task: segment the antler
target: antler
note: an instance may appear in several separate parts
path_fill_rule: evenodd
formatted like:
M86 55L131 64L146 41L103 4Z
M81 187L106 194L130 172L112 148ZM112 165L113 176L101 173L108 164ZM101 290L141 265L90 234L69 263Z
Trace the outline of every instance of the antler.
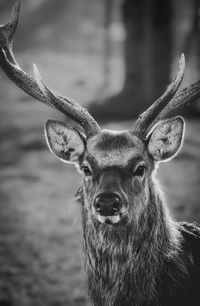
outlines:
M87 110L82 107L76 102L55 92L46 85L42 79L36 66L34 68L35 80L21 69L15 60L12 49L12 43L19 19L20 9L20 0L17 0L13 8L11 21L9 23L0 26L0 65L9 78L20 88L27 93L38 100L58 110L82 126L85 131L86 137L88 138L100 132L100 128L98 124L88 112ZM185 59L183 54L179 61L179 68L175 80L170 85L162 96L157 100L142 114L140 116L133 127L130 131L139 137L145 139L152 126L159 120L174 112L175 109L180 108L188 104L199 96L200 96L200 81L197 82L183 89L175 96L183 78L185 66Z
M100 127L91 115L82 107L76 102L68 98L64 97L47 87L42 80L36 67L34 68L36 79L36 81L22 70L15 60L12 49L12 43L19 19L20 9L20 0L17 0L13 8L11 21L9 23L0 26L0 65L9 78L20 88L27 93L38 100L52 107L57 109L68 117L72 119L80 125L85 131L86 136L90 137L100 132Z
M190 103L200 96L200 81L195 82L189 86L184 88L175 96L177 90L180 85L183 78L184 71L185 65L185 59L183 53L179 61L179 67L175 81L171 84L163 95L155 102L142 114L140 116L136 122L131 132L139 136L140 138L145 139L151 129L155 124L155 123L164 118L170 115L177 109L179 109Z
M155 119L151 123L146 129L144 135L146 136L154 125L155 125L155 123L162 119L167 117L174 113L175 110L180 109L187 105L193 101L198 97L200 96L200 81L196 81L198 82L192 84L189 86L182 89L168 104Z
M187 105L193 101L200 96L200 80L196 82L187 87L186 87L179 91L177 95L172 99L166 107L165 107L157 118L159 120L170 115L175 111L173 110L179 109Z
M184 73L185 65L185 59L184 54L182 54L179 60L179 66L175 80L171 83L163 95L150 106L145 112L141 114L131 130L131 132L137 135L142 138L146 135L146 131L153 121L154 122L157 117L162 110L171 100L175 94L179 87L182 81Z

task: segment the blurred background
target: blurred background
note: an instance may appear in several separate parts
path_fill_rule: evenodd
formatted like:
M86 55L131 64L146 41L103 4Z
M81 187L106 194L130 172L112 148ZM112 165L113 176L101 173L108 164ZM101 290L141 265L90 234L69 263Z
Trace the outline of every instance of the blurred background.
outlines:
M135 117L163 93L176 70L179 56L183 51L186 56L186 71L182 87L200 79L200 0L33 0L22 0L21 18L16 35L14 47L16 59L26 72L32 74L32 63L36 63L44 79L51 87L76 100L90 111L104 128L123 129L131 126ZM74 194L82 181L73 166L63 164L47 150L43 133L43 123L50 118L65 120L59 113L36 101L21 91L0 71L0 306L88 306L85 275L81 267L81 224L79 208L74 199ZM200 120L200 99L181 111L187 119L185 142L181 153L172 161L161 165L158 173L167 199L169 208L177 220L200 221ZM0 23L8 22L14 0L0 0Z

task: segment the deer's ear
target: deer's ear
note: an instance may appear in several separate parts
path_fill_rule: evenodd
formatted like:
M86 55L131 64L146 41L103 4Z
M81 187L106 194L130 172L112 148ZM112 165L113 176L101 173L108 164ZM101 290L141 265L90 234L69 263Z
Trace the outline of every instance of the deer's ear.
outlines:
M71 163L75 163L79 161L80 158L83 153L85 148L83 139L75 129L70 128L63 123L58 121L50 120L48 120L45 126L45 134L47 143L49 147L50 151L63 161Z
M148 151L155 161L163 161L171 158L177 154L181 146L184 134L184 124L185 126L184 119L181 117L174 117L174 118L162 121L155 127L148 137Z

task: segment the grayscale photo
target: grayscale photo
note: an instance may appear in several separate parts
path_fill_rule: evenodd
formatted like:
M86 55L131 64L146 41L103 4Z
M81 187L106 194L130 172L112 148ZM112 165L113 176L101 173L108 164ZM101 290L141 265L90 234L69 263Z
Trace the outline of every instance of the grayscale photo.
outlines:
M200 0L0 0L0 306L200 306L200 300Z

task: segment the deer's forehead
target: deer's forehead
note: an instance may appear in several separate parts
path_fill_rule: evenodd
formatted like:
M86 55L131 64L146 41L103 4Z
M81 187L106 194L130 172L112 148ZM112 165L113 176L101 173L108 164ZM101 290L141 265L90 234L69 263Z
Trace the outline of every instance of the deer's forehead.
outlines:
M104 130L99 134L93 137L88 141L87 146L87 152L88 158L91 157L102 167L111 166L125 166L131 160L135 158L144 158L145 146L143 142L135 136L130 134L129 132L117 132Z

